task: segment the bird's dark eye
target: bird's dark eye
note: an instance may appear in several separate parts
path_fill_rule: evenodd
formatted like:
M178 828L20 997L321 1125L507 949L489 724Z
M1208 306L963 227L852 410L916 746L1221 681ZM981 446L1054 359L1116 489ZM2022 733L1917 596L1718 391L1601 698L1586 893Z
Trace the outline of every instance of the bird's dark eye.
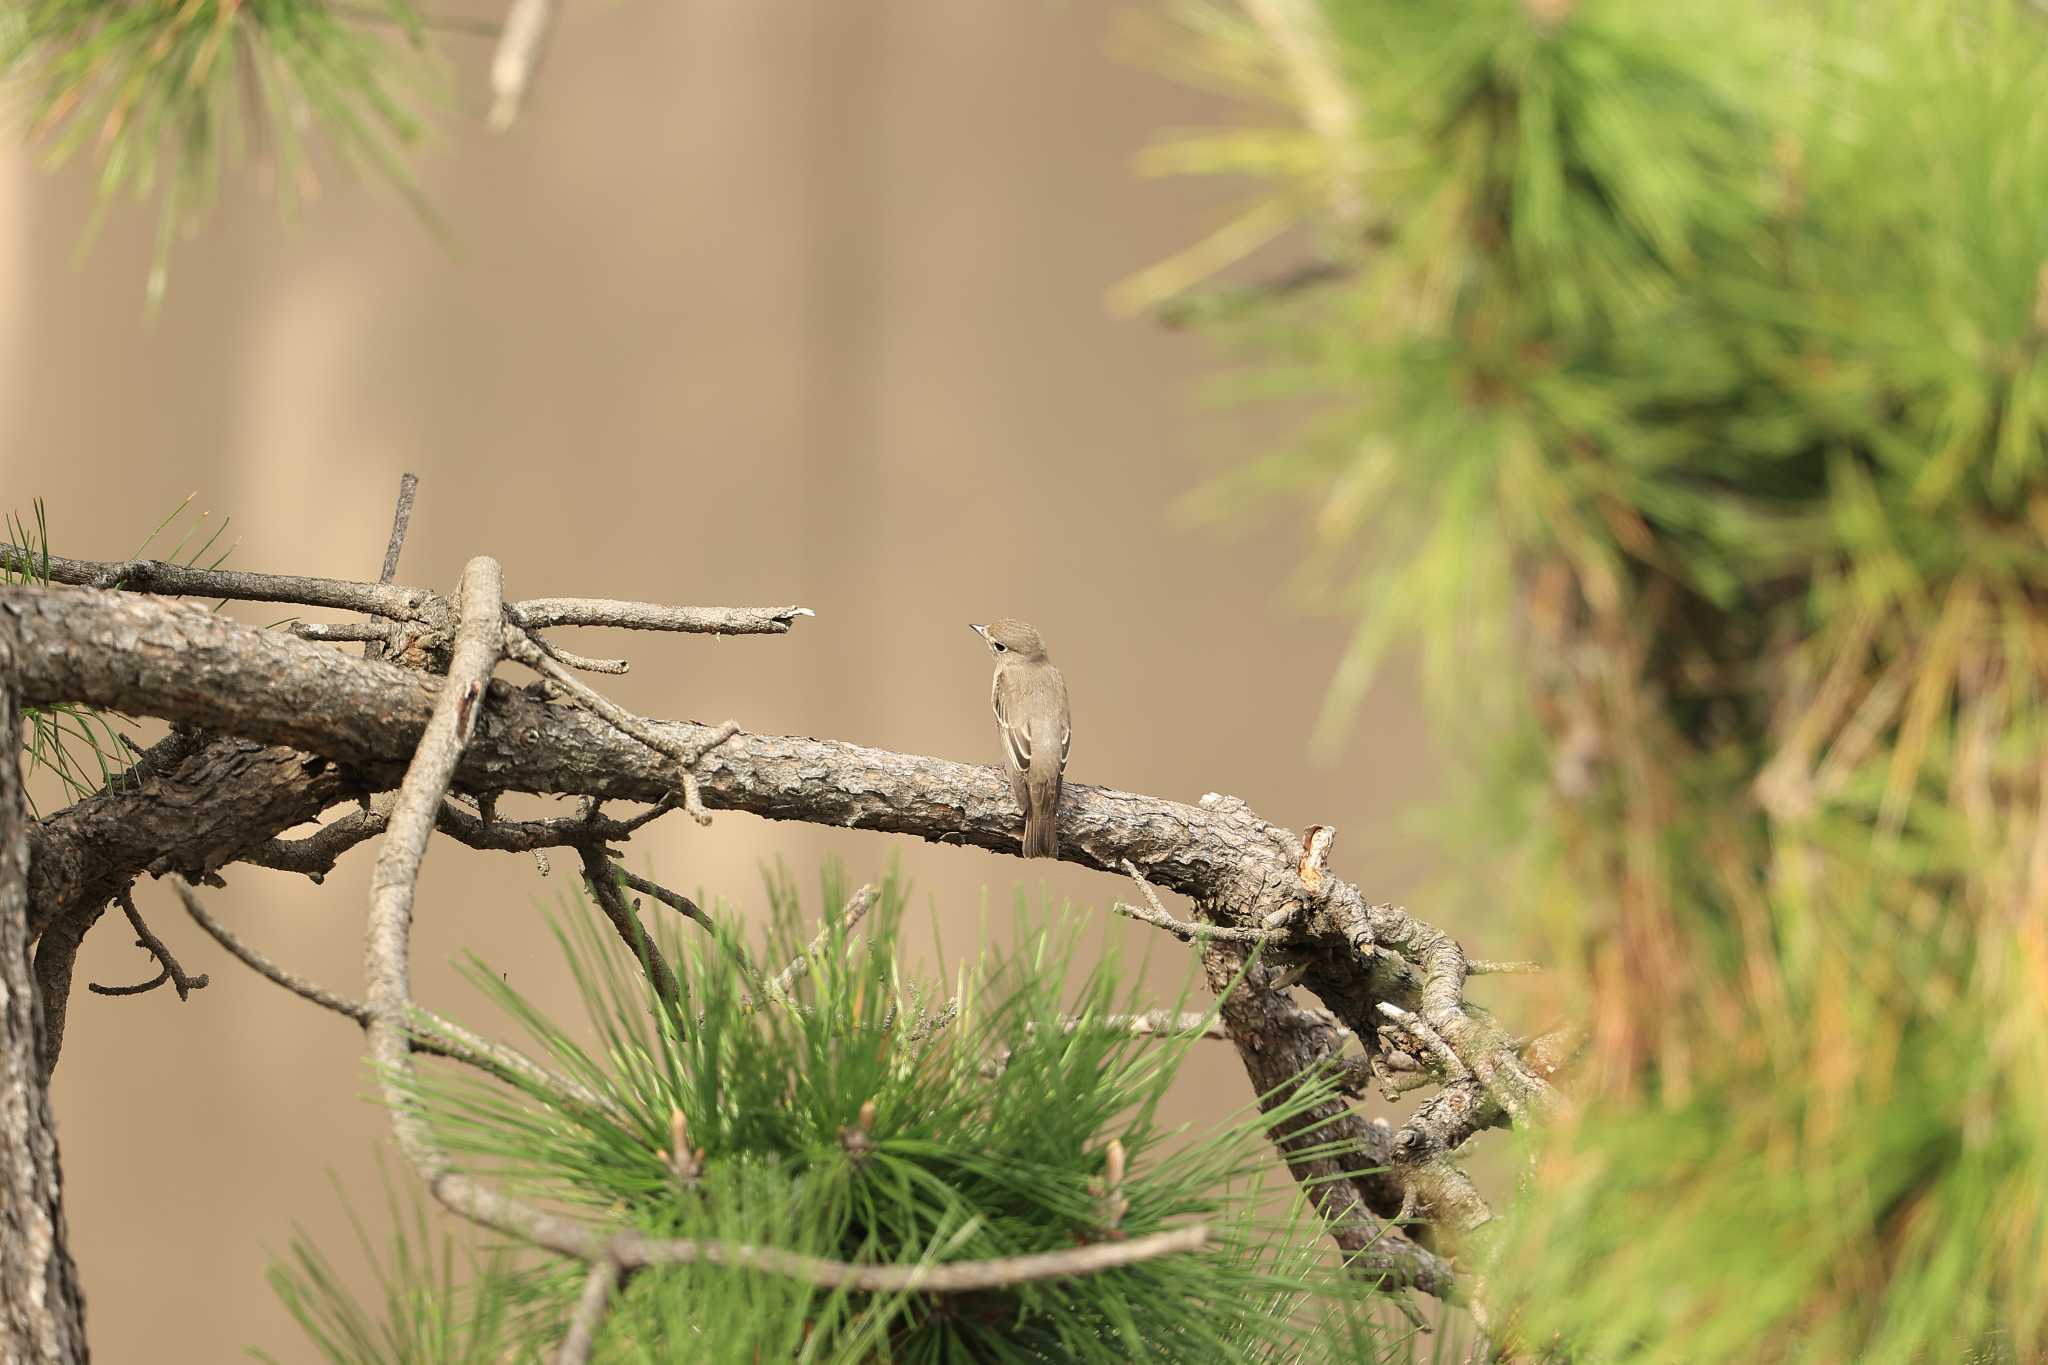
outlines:
M994 642L993 649L997 652L1005 652L1008 647L1001 642Z

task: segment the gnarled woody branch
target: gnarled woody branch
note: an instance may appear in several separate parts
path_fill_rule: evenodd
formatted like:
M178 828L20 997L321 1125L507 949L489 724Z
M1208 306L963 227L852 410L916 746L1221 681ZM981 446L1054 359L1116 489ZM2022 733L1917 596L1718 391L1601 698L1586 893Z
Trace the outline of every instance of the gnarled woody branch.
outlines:
M1194 806L1077 783L1067 788L1061 811L1061 856L1079 864L1115 872L1128 860L1151 882L1195 898L1209 923L1284 932L1290 958L1306 963L1304 981L1369 1048L1385 1020L1376 1006L1387 999L1420 1016L1480 1081L1470 1102L1419 1114L1394 1135L1386 1154L1406 1184L1402 1203L1367 1197L1383 1218L1405 1205L1453 1232L1475 1230L1489 1215L1447 1165L1447 1155L1479 1128L1506 1121L1496 1094L1539 1116L1557 1104L1554 1092L1495 1028L1463 1009L1466 958L1450 937L1390 906L1372 904L1311 858L1314 886L1304 875L1303 841L1222 797ZM20 634L24 692L29 701L73 700L152 714L325 755L376 788L393 786L426 726L443 684L406 669L129 594L0 589L0 611ZM992 769L802 737L738 734L704 756L697 769L705 806L1017 851L1019 825L1006 781ZM544 704L503 684L491 685L453 774L455 784L480 797L515 790L659 802L675 798L676 761L587 711ZM681 722L650 722L670 750L694 750L720 731ZM1248 1065L1266 1040L1232 1031Z

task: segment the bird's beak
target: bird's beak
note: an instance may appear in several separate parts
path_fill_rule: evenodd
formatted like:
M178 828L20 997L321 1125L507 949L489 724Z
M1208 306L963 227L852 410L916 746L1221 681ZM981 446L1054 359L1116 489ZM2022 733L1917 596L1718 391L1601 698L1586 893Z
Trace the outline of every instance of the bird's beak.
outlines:
M987 640L987 626L983 624L969 623L969 628L975 632L983 638L986 643Z

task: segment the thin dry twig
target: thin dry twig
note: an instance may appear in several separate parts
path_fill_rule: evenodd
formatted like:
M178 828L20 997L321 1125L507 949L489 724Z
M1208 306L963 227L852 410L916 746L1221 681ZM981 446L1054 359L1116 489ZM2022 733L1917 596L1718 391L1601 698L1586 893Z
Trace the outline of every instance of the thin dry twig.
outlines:
M131 890L124 888L116 898L129 922L138 935L137 946L146 948L157 959L161 969L158 975L146 983L123 987L110 987L88 982L88 989L94 993L106 996L125 996L141 994L155 989L167 981L172 984L181 1001L188 999L191 992L205 987L209 981L208 974L188 975L158 936L152 932L134 904Z
M708 931L715 931L715 925L709 916L689 898L631 872L618 863L612 863L612 869L619 880L629 887L651 897L683 915Z
M536 671L616 729L677 763L684 807L701 826L711 823L693 770L707 753L740 731L736 722L730 721L706 739L694 743L677 741L666 729L618 705L577 678L526 630L507 630L502 641L506 655Z
M382 620L372 620L363 622L294 622L289 627L290 632L298 638L316 642L337 643L368 642L374 645L386 644L394 637L395 629L393 622Z
M508 620L529 631L565 625L621 628L661 632L721 634L787 634L796 618L816 616L812 609L794 605L776 608L732 607L687 607L653 603L581 598L545 598L520 602L507 607Z
M1113 912L1147 923L1164 930L1186 942L1205 940L1250 944L1282 941L1289 936L1277 931L1181 921L1165 910L1149 883L1131 860L1125 859L1122 866L1140 888L1147 903L1144 908L1120 902L1112 903Z
M773 978L763 984L763 995L789 1008L797 1008L789 992L809 971L812 959L820 954L836 928L843 933L849 933L866 915L878 901L878 890L873 884L867 884L858 889L848 900L837 920L825 923L807 946Z
M586 672L610 675L624 675L630 671L630 662L622 658L596 657L582 655L566 649L530 631L531 638L553 658L570 668Z
M1382 1001L1379 1006L1380 1011L1422 1040L1440 1058L1450 1079L1475 1079L1514 1122L1521 1125L1527 1118L1526 1108L1508 1087L1490 1077L1479 1076L1451 1044L1417 1013L1404 1010L1390 1002Z
M469 1065L519 1088L540 1092L556 1105L577 1104L593 1110L616 1113L616 1108L579 1084L551 1072L523 1054L490 1041L424 1007L414 1007L414 1049ZM258 974L306 1001L366 1027L370 1019L369 1006L328 990L285 969L236 935L207 910L191 885L179 876L170 881L190 917L229 953Z
M702 1262L783 1275L823 1288L875 1293L909 1293L946 1294L985 1291L1041 1281L1094 1274L1171 1255L1198 1251L1207 1243L1208 1233L1204 1225L1191 1225L1127 1240L1105 1242L1057 1251L979 1261L898 1265L859 1265L822 1259L773 1248L678 1240L661 1242L635 1237L618 1239L611 1245L626 1263L651 1265Z
M144 560L98 562L32 554L16 546L0 544L0 565L44 575L46 564L49 581L66 585L174 596L286 603L411 620L435 597L424 590L304 576L270 575L231 570L194 568L164 561Z
M436 829L477 850L539 854L542 849L623 842L646 824L678 808L679 799L652 804L651 808L626 819L606 819L594 815L527 820L483 819L451 803L444 804ZM256 866L303 874L318 883L347 851L385 831L389 797L379 797L369 808L356 810L329 822L311 835L296 840L270 839L249 852L242 860ZM649 893L670 897L675 893Z
M0 566L47 577L52 583L164 596L283 603L373 616L418 624L435 631L453 629L455 605L429 590L401 585L192 567L158 560L98 561L71 559L0 543ZM665 632L733 635L786 634L797 618L816 615L811 609L797 606L774 608L701 608L605 599L553 598L506 605L506 618L529 630L559 625L582 625Z
M1446 1074L1454 1080L1471 1077L1470 1069L1449 1044L1418 1015L1384 1000L1379 1005L1379 1010L1403 1029L1422 1041L1438 1058Z
M419 480L416 474L406 471L401 476L392 528L383 560L378 581L384 585L395 581L397 569L408 532Z

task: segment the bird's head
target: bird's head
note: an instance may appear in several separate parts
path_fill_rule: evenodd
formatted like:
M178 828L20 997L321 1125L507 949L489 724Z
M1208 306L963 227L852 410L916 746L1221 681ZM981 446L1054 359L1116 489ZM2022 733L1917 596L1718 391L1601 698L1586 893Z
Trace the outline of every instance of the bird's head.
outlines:
M970 627L982 637L992 654L998 659L1045 660L1047 656L1045 645L1036 630L1028 624L1014 619L1004 618L985 624L971 624Z

